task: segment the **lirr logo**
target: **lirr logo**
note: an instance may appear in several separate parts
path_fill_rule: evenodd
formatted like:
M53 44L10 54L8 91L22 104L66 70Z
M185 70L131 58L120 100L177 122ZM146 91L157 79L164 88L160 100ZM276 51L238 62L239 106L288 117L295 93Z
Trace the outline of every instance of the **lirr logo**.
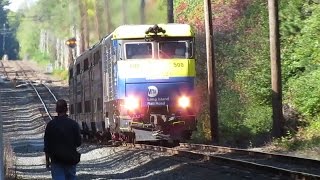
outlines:
M156 97L158 94L158 90L156 86L149 86L148 89L148 96L151 97Z

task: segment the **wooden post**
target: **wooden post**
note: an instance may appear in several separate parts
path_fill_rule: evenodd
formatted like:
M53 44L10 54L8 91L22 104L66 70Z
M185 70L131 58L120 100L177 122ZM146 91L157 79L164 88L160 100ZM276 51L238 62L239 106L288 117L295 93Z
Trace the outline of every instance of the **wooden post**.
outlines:
M272 98L273 120L273 136L276 137L281 137L283 134L283 123L282 100L282 91L281 74L281 70L280 47L280 36L279 32L278 9L278 0L268 0L269 18L270 41L270 48L271 70L272 92Z
M211 133L212 142L215 144L219 143L219 137L218 118L218 109L217 102L216 81L216 73L215 66L214 53L213 36L212 15L211 4L211 0L204 0L205 23L206 37L206 46L207 58L208 84L209 106L210 115Z

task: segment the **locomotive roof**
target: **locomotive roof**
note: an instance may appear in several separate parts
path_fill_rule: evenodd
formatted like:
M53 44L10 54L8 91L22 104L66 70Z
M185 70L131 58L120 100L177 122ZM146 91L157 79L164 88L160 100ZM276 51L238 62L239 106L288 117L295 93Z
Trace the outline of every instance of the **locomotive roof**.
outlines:
M122 25L117 28L113 33L113 39L124 39L139 38L143 38L146 36L146 32L149 28L155 26L153 25ZM158 26L162 28L166 31L164 35L164 36L169 37L192 37L194 36L194 32L192 30L191 26L187 24L177 24L171 23L173 24L158 24Z

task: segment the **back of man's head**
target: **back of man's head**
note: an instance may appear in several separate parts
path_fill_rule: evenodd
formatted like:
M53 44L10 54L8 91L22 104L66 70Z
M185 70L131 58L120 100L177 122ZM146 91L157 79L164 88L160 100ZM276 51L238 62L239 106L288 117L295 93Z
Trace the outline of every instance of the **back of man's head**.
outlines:
M66 113L68 109L67 106L67 102L65 100L61 99L59 99L56 103L56 112L59 113Z

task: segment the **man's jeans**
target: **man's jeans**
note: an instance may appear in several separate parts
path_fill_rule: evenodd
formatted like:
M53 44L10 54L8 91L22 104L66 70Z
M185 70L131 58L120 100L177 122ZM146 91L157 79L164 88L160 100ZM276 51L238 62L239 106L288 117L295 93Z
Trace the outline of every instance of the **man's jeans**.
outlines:
M64 165L56 163L52 163L51 166L51 171L52 179L55 180L75 180L77 179L76 174L76 165Z

